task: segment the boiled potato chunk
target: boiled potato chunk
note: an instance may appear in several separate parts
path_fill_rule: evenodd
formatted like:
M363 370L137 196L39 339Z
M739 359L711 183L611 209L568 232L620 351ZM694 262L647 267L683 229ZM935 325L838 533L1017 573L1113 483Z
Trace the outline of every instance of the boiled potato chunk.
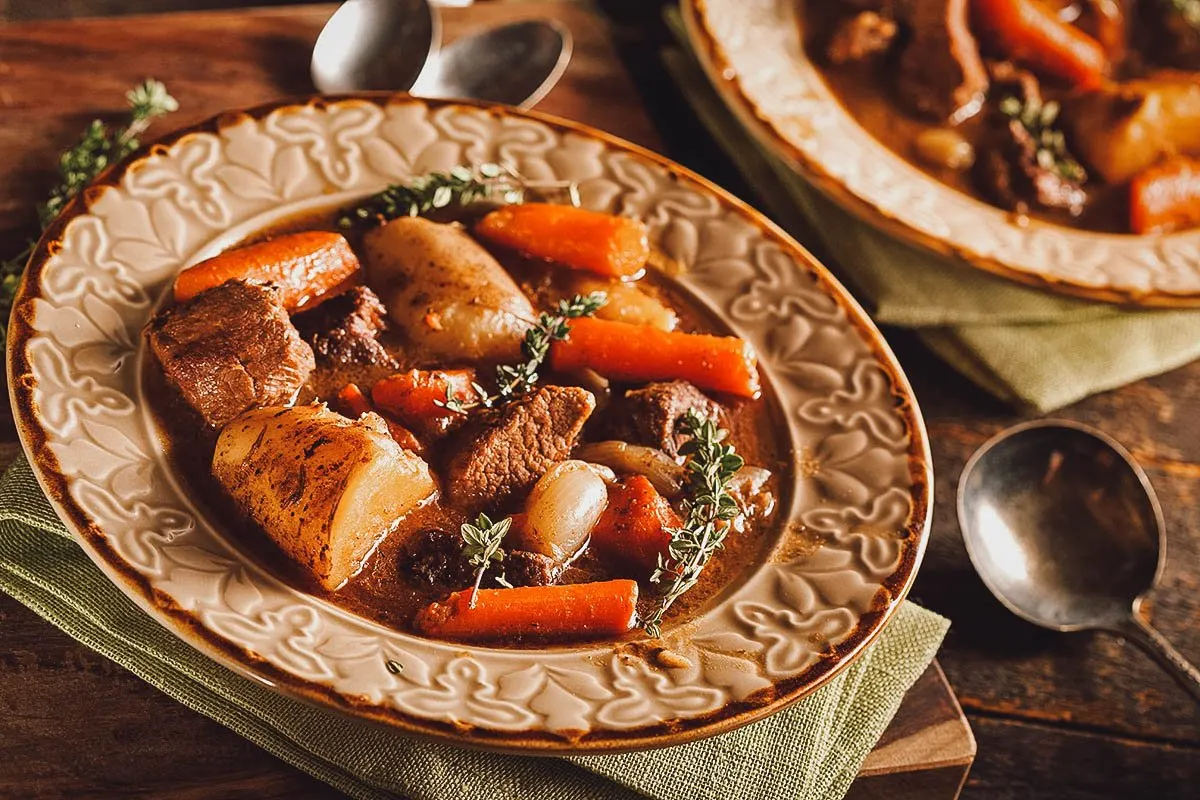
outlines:
M326 589L337 590L356 574L371 551L394 528L399 519L434 494L436 485L424 460L400 447L388 434L385 421L374 413L352 421L320 405L295 407L269 407L246 412L233 419L220 433L212 464L213 474L251 519L293 560L310 571Z
M416 217L400 217L366 233L363 242L368 283L387 307L391 319L411 342L432 355L455 361L515 361L520 357L521 343L536 314L527 298L493 256L460 227Z

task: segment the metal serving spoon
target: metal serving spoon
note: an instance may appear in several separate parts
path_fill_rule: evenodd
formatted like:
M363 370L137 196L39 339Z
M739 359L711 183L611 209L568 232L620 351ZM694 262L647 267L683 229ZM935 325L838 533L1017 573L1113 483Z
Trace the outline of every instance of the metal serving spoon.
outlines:
M552 20L523 20L459 38L445 47L438 59L433 60L411 88L413 94L427 97L468 98L528 108L540 101L558 81L569 63L573 48L572 37L564 25Z
M427 0L347 0L329 19L314 45L310 69L314 84L320 92L333 93L366 90L407 90L419 96L485 100L527 108L537 103L558 82L570 59L573 45L569 30L555 21L530 20L509 24L458 39L441 49L441 20Z
M440 19L427 0L348 0L339 7L325 24L314 46L310 66L313 83L321 93L338 93L365 90L403 90L414 84L428 61L437 58L442 35Z
M1200 702L1200 672L1137 612L1158 579L1164 562L1164 524L1161 509L1145 473L1125 449L1105 434L1072 422L1037 421L1012 427L985 443L968 461L958 485L958 514L967 552L985 584L1007 608L1030 622L1058 631L1097 629L1117 633L1141 645L1187 690Z

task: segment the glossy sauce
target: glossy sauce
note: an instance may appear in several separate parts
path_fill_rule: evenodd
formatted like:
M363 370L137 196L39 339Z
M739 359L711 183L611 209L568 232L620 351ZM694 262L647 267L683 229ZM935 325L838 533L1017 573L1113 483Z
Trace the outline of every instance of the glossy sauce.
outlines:
M409 630L416 611L442 595L409 579L404 572L403 550L409 535L432 528L456 535L466 515L434 499L405 517L367 560L361 571L337 592L329 592L281 553L258 526L244 517L209 472L217 434L205 431L194 412L167 387L153 359L146 359L144 386L157 420L166 452L193 498L233 543L280 580L353 613L396 629ZM764 520L750 520L744 532L729 534L724 549L709 562L701 582L673 606L667 621L684 620L764 560L776 541L778 524L789 499L781 494L791 462L790 448L776 434L786 428L772 399L767 395L756 401L714 396L724 408L733 443L748 465L765 467L773 473L768 489L775 497L775 513ZM555 268L493 249L493 253L539 307L567 294L555 289ZM299 403L329 398L348 382L356 382L366 391L377 379L395 371L388 367L361 367L330 369L319 366L302 392ZM677 312L680 330L729 333L669 285L668 280L652 272L640 282ZM310 229L335 229L332 211L289 219L246 239L242 244L282 233ZM429 360L390 331L382 341L404 369L415 367L451 367L456 365ZM561 582L583 582L630 575L612 575L587 551L566 569ZM446 444L451 438L432 443L425 457L437 475L452 454ZM585 428L582 441L596 440L605 400L597 394L598 408ZM642 611L653 606L654 586L642 579ZM525 499L522 495L513 508L487 509L493 517L517 511ZM544 373L542 384L570 384L571 379ZM535 642L504 642L504 646L544 646L554 643L541 639ZM613 384L614 397L627 388Z

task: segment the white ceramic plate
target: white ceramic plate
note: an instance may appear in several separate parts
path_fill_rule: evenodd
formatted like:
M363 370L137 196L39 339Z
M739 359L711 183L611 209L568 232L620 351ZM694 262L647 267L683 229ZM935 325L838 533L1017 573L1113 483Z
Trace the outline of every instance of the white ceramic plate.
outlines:
M821 266L756 212L667 160L593 130L538 115L400 97L366 96L262 107L228 114L172 136L105 174L64 212L40 242L13 312L9 342L10 388L21 440L49 497L92 559L150 615L219 662L287 692L415 733L500 749L590 752L648 747L694 739L754 720L807 693L851 661L880 630L913 581L927 538L931 480L927 442L910 389L877 330ZM781 404L796 457L790 500L778 512L780 535L770 559L684 624L668 629L661 644L683 659L661 667L652 648L596 644L541 650L504 650L423 639L356 617L274 579L234 545L174 480L140 390L141 330L179 269L284 216L367 194L411 175L484 161L509 161L529 178L577 180L586 206L637 216L651 225L655 244L687 269L680 282L759 349L770 392Z
M833 94L802 47L797 4L819 0L681 0L689 37L708 75L729 107L766 148L848 210L892 235L974 267L1038 287L1095 300L1150 306L1200 306L1200 230L1157 236L1103 234L1064 227L1037 220L1017 221L1012 215L940 183L902 159L860 126Z

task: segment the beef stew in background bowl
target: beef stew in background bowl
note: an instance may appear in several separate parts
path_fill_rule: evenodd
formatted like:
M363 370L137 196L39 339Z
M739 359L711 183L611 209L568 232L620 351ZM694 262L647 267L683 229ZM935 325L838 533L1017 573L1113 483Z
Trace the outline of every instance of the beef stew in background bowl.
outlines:
M1200 119L1200 74L1193 72L1199 39L1180 3L1091 0L783 0L749 5L730 0L687 0L684 19L703 65L725 100L767 147L834 200L885 232L978 268L1033 285L1097 300L1151 306L1200 305L1200 145L1192 130Z
M870 321L818 263L750 208L671 162L582 126L507 109L375 95L235 111L169 137L105 174L52 225L36 251L14 309L9 340L10 386L19 433L39 480L88 555L139 605L186 642L231 668L290 694L415 734L505 750L600 753L675 744L733 728L781 708L851 663L886 624L911 585L928 536L931 478L927 440L907 382ZM473 192L475 179L508 181L497 192ZM484 166L487 157L512 166L512 173Z

